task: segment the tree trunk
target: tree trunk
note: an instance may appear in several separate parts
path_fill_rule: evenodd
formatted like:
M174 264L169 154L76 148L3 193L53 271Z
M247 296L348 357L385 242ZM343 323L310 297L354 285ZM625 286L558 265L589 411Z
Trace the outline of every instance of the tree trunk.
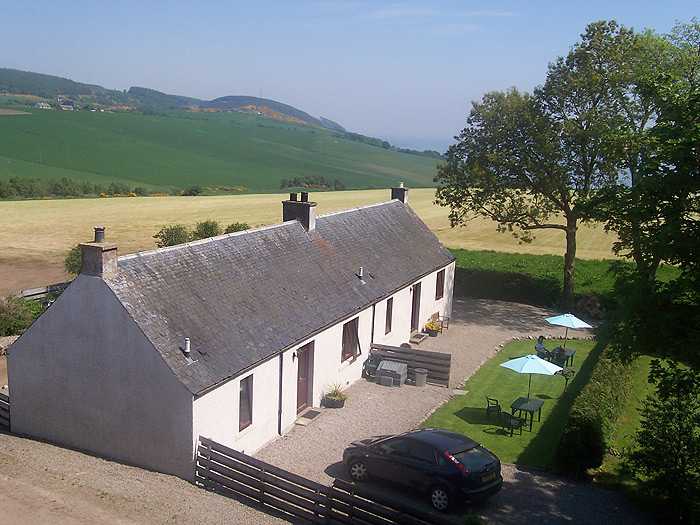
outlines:
M564 266L563 292L565 309L570 312L574 305L574 285L575 267L576 245L577 222L576 218L567 217L566 236L566 250Z

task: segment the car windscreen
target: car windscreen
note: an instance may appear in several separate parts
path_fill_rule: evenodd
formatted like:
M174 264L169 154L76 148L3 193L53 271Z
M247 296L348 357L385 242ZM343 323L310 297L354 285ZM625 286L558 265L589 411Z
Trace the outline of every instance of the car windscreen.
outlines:
M478 446L456 454L454 454L455 459L461 463L467 471L476 471L481 470L496 462L495 456L491 452L480 446Z

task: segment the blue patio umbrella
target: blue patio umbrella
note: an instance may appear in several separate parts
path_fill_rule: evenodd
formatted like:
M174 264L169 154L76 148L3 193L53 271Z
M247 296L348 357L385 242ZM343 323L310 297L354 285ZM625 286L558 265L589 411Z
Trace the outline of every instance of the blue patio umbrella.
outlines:
M569 328L575 329L584 328L593 328L589 324L579 319L572 314L568 313L552 317L546 319L547 322L554 325L566 327L565 338L562 348L565 348Z
M563 368L540 358L536 355L532 354L510 360L510 361L500 364L501 367L507 368L515 371L519 373L527 373L530 375L529 379L527 399L529 401L532 374L553 375Z

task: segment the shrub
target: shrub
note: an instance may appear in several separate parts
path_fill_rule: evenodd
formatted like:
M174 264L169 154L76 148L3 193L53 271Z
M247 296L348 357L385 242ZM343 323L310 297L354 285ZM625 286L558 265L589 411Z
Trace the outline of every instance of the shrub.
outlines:
M236 222L227 226L224 233L232 233L245 230L250 229L250 225L248 223L242 222Z
M78 275L80 273L82 265L82 251L79 245L76 245L70 250L64 259L64 267L67 272L74 275Z
M44 308L40 303L8 296L9 297L0 300L0 336L4 336L19 335L27 329L39 315L43 312Z
M568 420L555 449L554 462L562 472L575 478L579 478L590 468L596 468L601 465L607 448L607 443L615 428L615 424L628 399L632 369L630 363L623 362L607 351L601 358L594 369L590 380L572 406Z
M192 238L192 234L190 230L187 226L177 224L175 225L163 227L158 233L154 235L158 247L162 247L171 246L184 243L190 241Z
M606 449L605 440L600 415L590 408L574 405L571 410L567 424L561 435L554 454L554 462L562 472L576 479L580 478L589 468L598 468L602 463Z
M192 234L194 239L202 239L219 235L221 235L222 231L221 227L218 221L215 221L210 219L196 223L193 234Z
M203 187L194 185L189 187L182 193L182 195L187 196L196 196L202 193L202 188Z

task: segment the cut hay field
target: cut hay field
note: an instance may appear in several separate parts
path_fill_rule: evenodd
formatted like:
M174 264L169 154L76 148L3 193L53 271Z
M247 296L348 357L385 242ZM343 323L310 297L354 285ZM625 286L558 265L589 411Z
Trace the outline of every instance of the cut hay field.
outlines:
M196 222L209 219L217 220L224 226L234 222L246 222L253 227L281 222L283 201L289 194L277 194L194 197L150 197L48 200L0 201L0 297L22 289L64 281L70 277L63 270L62 261L69 249L78 243L93 240L93 226L105 226L107 241L117 243L121 255L156 248L153 236L162 226L180 223L194 226ZM483 220L472 221L467 228L450 228L447 209L433 205L434 189L410 189L409 204L447 247L522 253L564 255L564 236L560 231L539 233L536 240L528 245L521 245L509 235L496 233L493 223ZM310 198L318 203L317 213L322 214L344 209L389 200L390 190L382 190L313 193ZM604 233L601 227L581 227L578 242L578 257L589 259L611 258L612 238Z

